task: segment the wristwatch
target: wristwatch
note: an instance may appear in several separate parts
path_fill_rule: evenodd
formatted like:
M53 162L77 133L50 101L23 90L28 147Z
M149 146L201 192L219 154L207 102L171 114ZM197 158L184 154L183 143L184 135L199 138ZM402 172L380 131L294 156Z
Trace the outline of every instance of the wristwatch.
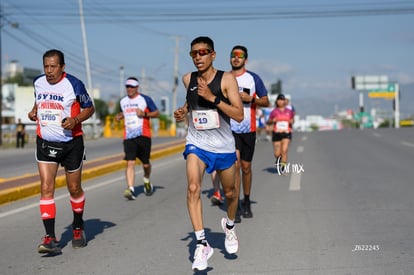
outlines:
M214 105L217 106L221 101L220 97L218 96L217 95L214 101Z

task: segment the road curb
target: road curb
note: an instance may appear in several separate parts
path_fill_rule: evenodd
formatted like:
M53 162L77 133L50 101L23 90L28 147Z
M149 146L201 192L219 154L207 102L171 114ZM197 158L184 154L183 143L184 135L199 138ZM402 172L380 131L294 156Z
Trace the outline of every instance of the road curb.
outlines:
M40 193L40 185L39 180L35 182L29 183L21 186L0 191L0 205L36 195ZM82 182L100 176L114 172L125 168L125 161L123 160L113 162L86 169L82 173ZM185 147L184 142L183 144L171 146L165 149L155 151L151 153L151 160L157 159L178 153L183 152ZM56 177L56 181L55 188L66 187L65 175L60 176ZM137 165L141 162L137 160Z

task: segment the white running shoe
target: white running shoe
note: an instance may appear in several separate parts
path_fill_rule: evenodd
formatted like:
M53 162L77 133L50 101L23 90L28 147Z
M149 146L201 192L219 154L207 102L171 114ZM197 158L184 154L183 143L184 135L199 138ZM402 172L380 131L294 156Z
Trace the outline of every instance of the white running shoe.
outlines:
M197 244L196 249L194 255L194 260L192 266L192 270L195 271L201 271L207 269L208 265L207 260L212 256L214 251L212 247L207 243L207 246L206 246L202 244Z
M233 254L237 252L238 250L238 239L235 232L235 227L234 227L231 229L227 229L226 225L227 219L228 218L222 218L221 223L222 228L226 236L225 239L225 243L224 241L226 251L230 254Z

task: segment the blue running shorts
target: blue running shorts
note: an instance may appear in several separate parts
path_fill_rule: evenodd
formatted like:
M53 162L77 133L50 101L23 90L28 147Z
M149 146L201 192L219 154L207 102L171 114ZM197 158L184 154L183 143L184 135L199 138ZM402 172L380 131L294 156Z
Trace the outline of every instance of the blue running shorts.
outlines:
M189 154L194 154L201 160L206 164L206 169L207 173L211 174L215 170L224 170L230 167L234 164L237 159L236 152L232 153L213 153L199 148L191 144L187 144L183 153L185 160Z

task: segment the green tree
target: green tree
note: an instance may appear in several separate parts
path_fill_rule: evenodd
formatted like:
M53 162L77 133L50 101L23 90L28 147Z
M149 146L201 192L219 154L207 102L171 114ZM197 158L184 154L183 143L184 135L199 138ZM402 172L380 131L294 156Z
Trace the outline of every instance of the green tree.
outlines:
M160 124L160 128L163 129L168 129L170 126L172 122L171 118L168 115L164 114L160 114L159 118Z
M393 122L391 120L387 119L385 120L377 127L382 128L388 128L393 127Z
M105 101L98 99L94 99L95 109L96 117L102 120L104 120L107 115L109 114L109 110L107 105Z
M318 131L319 130L319 126L316 124L311 124L310 127L312 131Z
M25 83L23 74L21 73L17 73L16 75L12 77L8 77L8 78L4 80L4 83L15 83L19 85L17 86L29 86L33 84L31 83Z
M358 123L354 120L346 119L342 119L341 122L344 128L358 128Z

